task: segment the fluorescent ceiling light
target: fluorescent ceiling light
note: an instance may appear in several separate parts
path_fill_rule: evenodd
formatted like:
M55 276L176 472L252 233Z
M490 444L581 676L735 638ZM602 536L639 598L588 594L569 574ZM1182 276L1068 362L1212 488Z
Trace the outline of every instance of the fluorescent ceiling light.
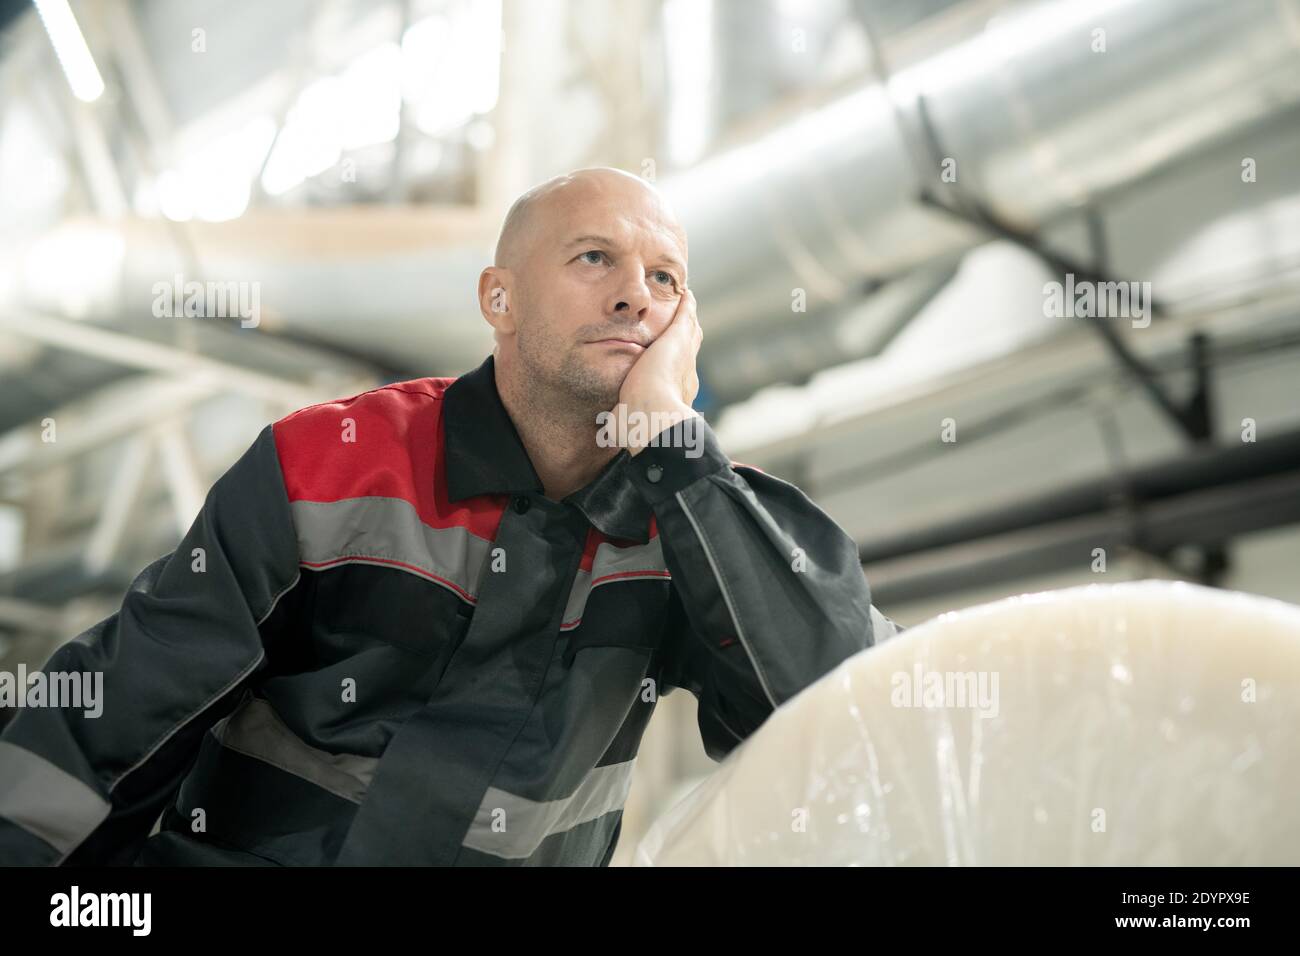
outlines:
M66 77L75 96L84 102L94 102L104 93L104 83L73 14L66 0L34 0L34 4L50 39Z

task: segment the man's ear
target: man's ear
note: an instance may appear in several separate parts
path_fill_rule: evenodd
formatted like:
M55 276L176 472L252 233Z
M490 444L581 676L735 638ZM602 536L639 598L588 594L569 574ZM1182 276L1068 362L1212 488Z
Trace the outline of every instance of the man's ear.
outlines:
M498 334L513 334L516 330L515 313L511 306L510 297L510 288L512 284L512 277L509 270L501 267L489 266L482 271L479 281L478 294L481 313Z

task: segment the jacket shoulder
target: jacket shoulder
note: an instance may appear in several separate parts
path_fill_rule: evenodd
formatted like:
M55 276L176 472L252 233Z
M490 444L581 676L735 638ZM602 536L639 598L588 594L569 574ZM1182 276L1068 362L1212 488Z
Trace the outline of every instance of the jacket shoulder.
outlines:
M440 420L443 394L454 379L426 377L387 384L347 397L314 404L295 411L272 423L275 443L290 500L331 500L357 490L351 486L360 475L375 470L409 471L412 458L441 443Z

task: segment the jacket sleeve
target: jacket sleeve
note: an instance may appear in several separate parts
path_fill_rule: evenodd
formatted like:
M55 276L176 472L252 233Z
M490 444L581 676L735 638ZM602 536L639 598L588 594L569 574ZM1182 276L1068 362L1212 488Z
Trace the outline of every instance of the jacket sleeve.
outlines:
M699 728L707 755L718 761L754 731L773 710L852 655L874 644L892 624L873 605L854 541L794 485L750 467L730 463L703 417L668 428L629 463L633 482L652 507L673 586L663 650L665 690L684 686L699 699Z
M195 758L204 731L234 706L242 689L267 659L269 642L284 630L292 600L281 601L298 583L298 548L271 424L266 426L251 447L212 485L200 513L176 550L149 565L134 579L118 611L57 649L43 669L49 687L76 674L83 688L103 687L91 707L88 693L73 707L22 707L0 737L0 864L129 864Z

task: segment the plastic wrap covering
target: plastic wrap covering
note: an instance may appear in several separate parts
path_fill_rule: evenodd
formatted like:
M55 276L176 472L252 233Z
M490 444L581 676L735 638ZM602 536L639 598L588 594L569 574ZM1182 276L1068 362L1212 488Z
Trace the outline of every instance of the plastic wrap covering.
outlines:
M1300 863L1300 606L1187 584L1150 581L1092 586L1020 596L941 616L855 656L783 706L707 778L656 822L636 851L637 865L1243 865Z

